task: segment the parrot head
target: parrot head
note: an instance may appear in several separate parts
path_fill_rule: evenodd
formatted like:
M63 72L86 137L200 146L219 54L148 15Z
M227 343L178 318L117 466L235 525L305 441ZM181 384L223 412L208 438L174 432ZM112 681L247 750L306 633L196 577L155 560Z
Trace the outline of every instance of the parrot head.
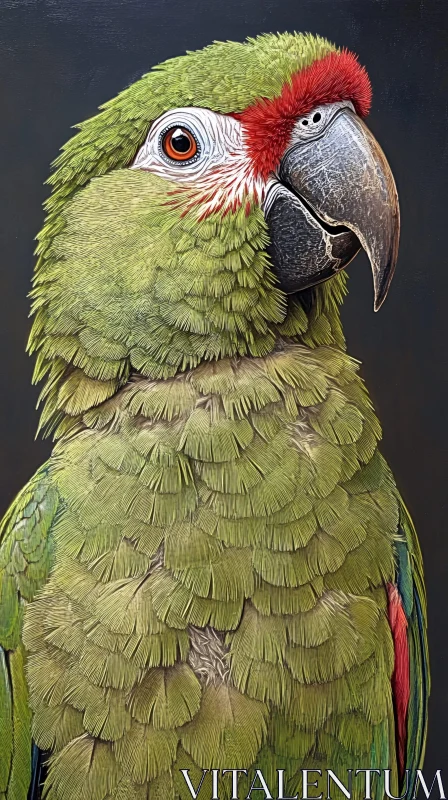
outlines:
M64 147L50 181L55 188L47 203L48 217L39 238L34 297L35 318L29 348L38 352L36 380L47 374L45 422L67 413L75 415L111 396L135 372L160 380L197 365L201 360L243 355L262 356L274 349L279 337L300 333L304 303L309 301L309 287L342 283L341 273L362 247L367 253L373 273L375 311L386 297L397 257L400 212L394 180L385 156L364 122L372 98L368 75L352 53L337 49L321 37L299 34L261 35L244 43L221 42L163 63L104 106L97 116L80 125L80 132Z
M390 168L380 147L362 120L369 110L371 94L368 76L352 53L329 53L287 76L279 93L272 97L266 92L242 110L226 113L200 106L169 109L154 121L131 169L148 171L182 188L189 201L186 208L197 211L199 221L218 211L225 213L246 204L249 213L251 201L258 203L267 222L273 268L281 288L291 294L327 279L349 263L362 246L369 256L373 274L376 311L385 299L397 256L399 214L397 193Z

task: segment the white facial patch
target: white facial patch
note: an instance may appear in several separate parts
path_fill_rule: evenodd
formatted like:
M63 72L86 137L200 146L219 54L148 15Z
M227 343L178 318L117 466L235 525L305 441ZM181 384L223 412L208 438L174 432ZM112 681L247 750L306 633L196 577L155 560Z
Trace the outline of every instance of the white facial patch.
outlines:
M145 170L191 190L191 195L201 207L201 212L210 213L219 208L230 208L242 203L250 196L256 201L262 201L265 185L263 180L254 177L251 162L245 150L241 123L232 117L214 112L205 108L187 107L169 111L156 120L150 128L146 141L139 151L131 168ZM173 136L179 135L185 130L193 137L197 149L193 156L184 160L171 158L165 144L166 137L171 130Z

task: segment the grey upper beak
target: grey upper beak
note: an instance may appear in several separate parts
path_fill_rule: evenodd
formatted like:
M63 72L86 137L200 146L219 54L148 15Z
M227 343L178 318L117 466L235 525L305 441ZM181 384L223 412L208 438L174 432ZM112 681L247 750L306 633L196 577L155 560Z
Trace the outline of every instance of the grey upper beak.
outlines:
M297 291L326 279L347 265L362 245L370 260L374 284L374 309L378 310L386 297L397 259L400 226L398 196L390 167L379 145L364 123L348 107L336 113L328 126L319 137L308 141L293 142L283 157L278 174L281 183L274 182L267 197L266 214L271 236L271 252L280 283L286 291Z

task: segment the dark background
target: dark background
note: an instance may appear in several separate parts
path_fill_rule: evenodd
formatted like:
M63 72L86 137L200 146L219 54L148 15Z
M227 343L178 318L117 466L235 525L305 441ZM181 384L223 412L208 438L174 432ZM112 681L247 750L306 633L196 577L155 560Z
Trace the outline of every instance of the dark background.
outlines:
M425 773L444 767L447 790L448 688L446 676L448 613L447 450L448 446L447 403L447 201L448 0L120 0L0 0L0 255L0 328L1 354L0 407L0 514L50 451L50 442L35 441L37 389L30 387L32 362L24 353L29 327L27 298L33 266L33 240L43 221L42 203L48 192L44 185L51 161L70 134L71 125L94 114L98 105L148 71L153 64L215 40L240 39L263 32L302 30L318 33L357 52L369 71L375 93L369 124L385 150L397 179L402 211L402 236L399 261L389 298L378 315L373 313L371 279L366 258L360 255L350 267L350 292L343 314L350 353L364 362L363 372L384 429L383 449L417 525L425 559L429 609L429 635L433 683Z

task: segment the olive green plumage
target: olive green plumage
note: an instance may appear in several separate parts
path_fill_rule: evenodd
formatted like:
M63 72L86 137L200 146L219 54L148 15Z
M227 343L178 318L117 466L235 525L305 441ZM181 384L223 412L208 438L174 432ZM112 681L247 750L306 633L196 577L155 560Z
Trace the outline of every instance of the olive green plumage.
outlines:
M3 523L0 553L0 699L0 742L7 755L0 764L0 797L25 799L29 780L31 738L51 756L45 789L48 800L165 800L190 797L179 770L188 767L196 786L204 769L260 767L269 781L276 768L286 768L291 792L299 787L301 767L329 767L342 774L353 766L391 767L396 785L395 727L391 691L394 654L386 610L386 583L397 581L396 542L406 549L410 593L420 556L410 528L399 534L400 501L391 475L376 446L382 433L355 363L346 353L338 309L346 288L343 274L306 295L288 299L277 289L266 251L269 235L258 205L203 220L167 203L167 182L125 168L155 117L172 106L195 105L236 112L261 95L274 96L291 73L332 49L326 41L307 36L260 37L245 44L222 43L159 67L106 106L99 116L87 122L59 157L47 222L41 235L34 292L35 318L29 346L37 353L36 379L44 378L42 426L58 439L51 458L17 499Z

